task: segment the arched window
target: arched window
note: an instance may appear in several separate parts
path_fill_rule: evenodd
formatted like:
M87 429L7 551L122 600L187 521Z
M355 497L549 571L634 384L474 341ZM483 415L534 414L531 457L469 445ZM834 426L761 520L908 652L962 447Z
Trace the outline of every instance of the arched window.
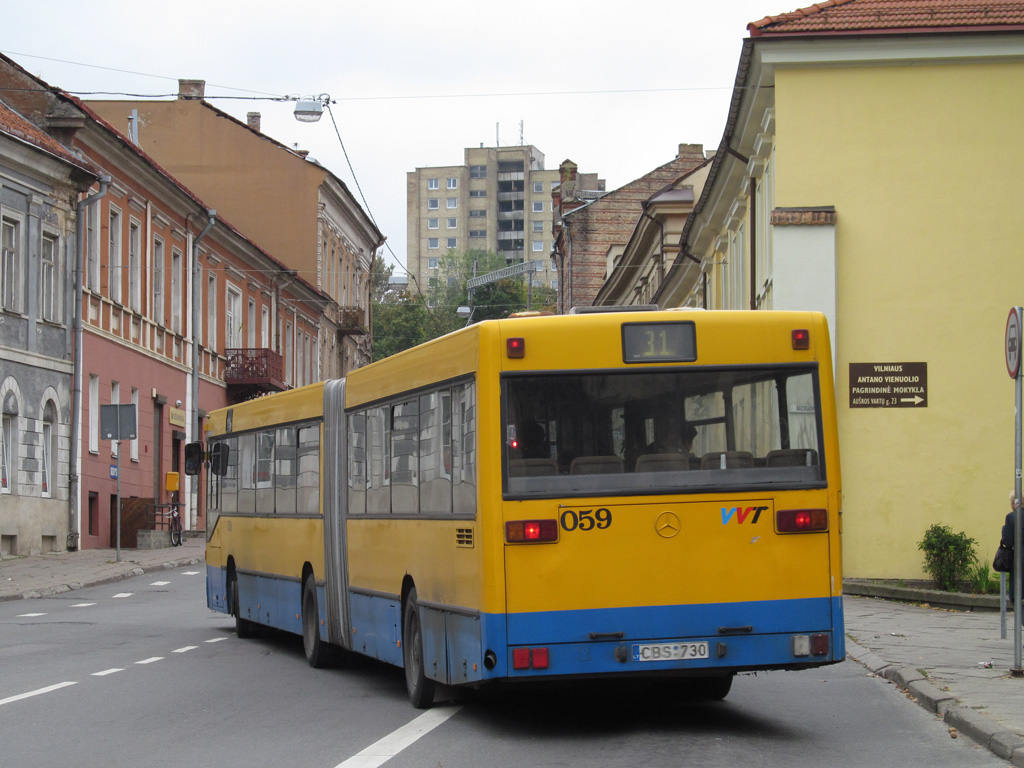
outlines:
M40 484L42 497L49 498L53 496L54 484L56 480L54 472L54 458L56 451L56 431L57 413L56 408L52 400L48 400L44 408L42 430L42 451L40 464L41 470Z
M18 399L13 391L8 391L3 396L0 405L0 494L9 494L13 493L16 481L17 451L19 443L16 437L18 418ZM4 387L10 382L9 378Z

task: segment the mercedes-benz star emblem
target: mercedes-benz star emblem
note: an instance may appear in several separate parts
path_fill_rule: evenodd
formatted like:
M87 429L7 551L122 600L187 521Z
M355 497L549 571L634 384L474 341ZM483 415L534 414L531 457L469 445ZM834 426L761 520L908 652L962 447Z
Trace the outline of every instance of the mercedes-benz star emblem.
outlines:
M680 520L676 514L670 511L665 511L658 516L655 524L655 528L658 535L664 538L671 538L678 534L681 528Z

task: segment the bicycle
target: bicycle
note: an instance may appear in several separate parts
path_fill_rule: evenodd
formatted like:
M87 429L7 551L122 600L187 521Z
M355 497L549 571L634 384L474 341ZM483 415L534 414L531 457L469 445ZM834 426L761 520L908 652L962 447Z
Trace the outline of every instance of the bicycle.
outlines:
M169 527L171 546L180 546L182 543L182 525L179 510L179 506L177 502L173 502L169 505L171 510L164 515L170 518Z

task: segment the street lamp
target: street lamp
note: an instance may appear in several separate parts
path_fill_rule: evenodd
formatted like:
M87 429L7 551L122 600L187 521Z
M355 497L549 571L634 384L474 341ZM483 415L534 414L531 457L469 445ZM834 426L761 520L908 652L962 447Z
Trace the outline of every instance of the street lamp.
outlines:
M298 100L293 113L296 120L309 123L316 122L322 117L324 104L331 102L329 94L320 94L319 96Z

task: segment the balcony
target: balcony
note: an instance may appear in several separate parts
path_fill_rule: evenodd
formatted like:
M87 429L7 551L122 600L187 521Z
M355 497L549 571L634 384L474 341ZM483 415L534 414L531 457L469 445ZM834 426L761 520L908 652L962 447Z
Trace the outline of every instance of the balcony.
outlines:
M366 326L364 310L360 307L356 306L339 306L337 312L338 335L364 335L368 332Z
M225 376L229 399L236 403L270 392L283 391L289 388L284 382L283 359L281 355L269 349L261 348L230 348L225 350L227 361Z

